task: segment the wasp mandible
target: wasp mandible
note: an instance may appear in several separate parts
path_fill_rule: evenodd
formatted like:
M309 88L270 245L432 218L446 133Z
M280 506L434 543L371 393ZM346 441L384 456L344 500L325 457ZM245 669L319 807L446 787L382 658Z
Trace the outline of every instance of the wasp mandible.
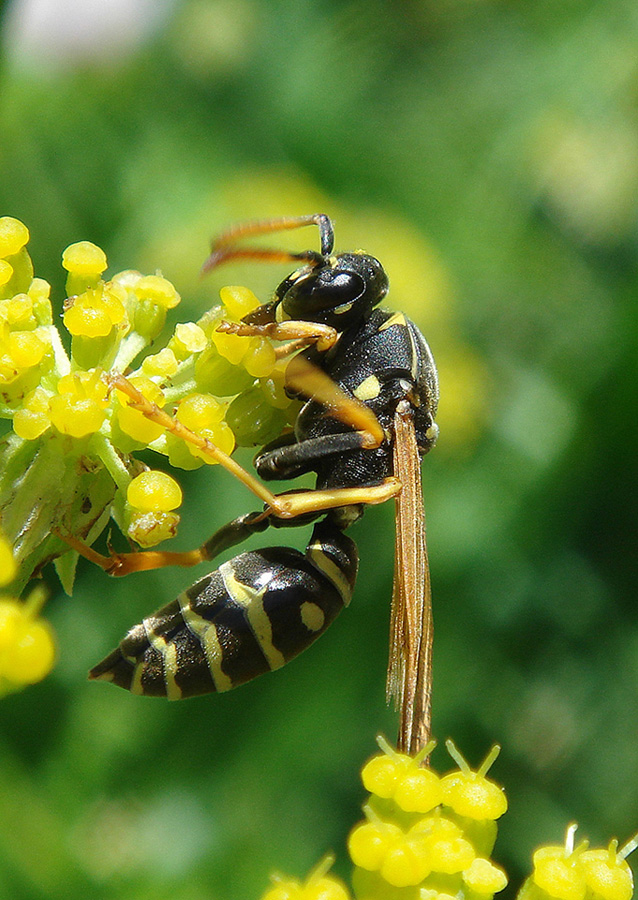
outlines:
M388 278L379 260L362 252L333 253L333 224L326 214L248 222L224 232L214 243L204 271L234 259L295 262L299 267L278 286L272 301L256 309L239 323L224 323L220 329L242 335L262 335L285 343L291 356L286 372L286 392L304 401L293 430L261 449L254 461L258 479L212 444L148 401L123 375L111 374L109 383L128 394L133 406L221 463L263 501L265 508L244 515L222 527L198 550L182 553L150 551L102 556L87 548L85 554L114 575L174 564L187 565L210 559L269 527L295 526L317 520L305 553L279 546L241 553L192 585L176 599L131 629L114 651L90 671L90 678L110 681L133 692L175 699L230 689L287 662L313 642L351 600L359 562L356 546L345 532L368 505L396 498L396 548L387 691L400 705L399 749L414 755L429 738L432 628L430 587L420 472L421 457L431 449L437 437L438 380L432 354L420 330L401 313L377 307L388 292ZM242 244L245 238L307 226L318 226L321 250L296 253ZM306 472L316 473L316 490L273 494L264 483L272 479L291 479Z

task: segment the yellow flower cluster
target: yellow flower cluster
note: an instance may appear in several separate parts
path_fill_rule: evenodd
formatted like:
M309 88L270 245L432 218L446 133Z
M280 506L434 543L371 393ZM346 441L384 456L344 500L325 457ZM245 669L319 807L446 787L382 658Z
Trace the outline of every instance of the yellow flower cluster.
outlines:
M37 682L44 678L52 668L55 657L55 646L52 629L47 622L37 616L45 598L45 591L38 586L23 603L12 596L0 595L0 695ZM0 534L0 586L12 582L16 572L16 564L9 545L4 536Z
M350 900L350 895L346 887L341 880L327 874L334 861L333 855L328 855L321 861L304 882L278 875L272 876L273 886L263 896L262 900Z
M612 840L607 848L590 849L586 840L574 848L574 837L576 826L572 825L568 829L565 845L550 845L539 848L533 856L534 871L519 893L518 900L631 900L633 893L633 875L625 858L638 846L637 836L619 850L617 840Z
M496 745L477 770L473 771L450 740L445 745L459 768L443 776L423 765L435 744L434 740L414 757L399 753L381 737L377 739L382 751L365 764L361 773L364 786L371 794L364 808L366 820L354 826L347 843L354 866L352 895L359 900L489 900L507 885L506 873L489 858L496 839L496 820L508 809L504 789L486 777L500 750ZM534 853L534 871L519 891L516 900L633 900L633 877L625 858L638 847L638 834L619 850L615 839L606 848L590 849L586 841L574 849L575 826L569 826L565 846L544 846ZM274 875L272 887L262 896L262 900L350 900L350 894L342 882L327 873L334 860L330 855L315 868L304 882Z
M167 312L181 301L173 285L159 274L145 275L129 269L106 278L107 258L102 249L85 240L71 245L63 252L62 263L67 272L67 297L62 305L65 336L54 326L49 283L35 276L27 247L30 232L16 218L2 217L0 221L0 417L11 420L12 429L0 444L0 519L20 567L27 559L30 571L20 570L22 584L42 560L70 552L54 532L67 532L91 544L113 516L121 531L145 548L175 534L181 491L168 474L143 472L147 467L132 455L147 447L165 456L172 466L190 469L215 461L144 416L124 394L110 388L106 375L111 371L124 372L145 398L230 454L237 444L256 445L276 437L288 419L291 403L283 389L285 364L268 340L217 332L222 320L236 321L260 304L248 288L224 287L221 302L196 321L177 324L165 344L152 348L166 321ZM38 527L32 532L19 529L27 511ZM155 477L152 491L141 490L140 475ZM28 469L29 477L16 493L15 485ZM64 581L68 590L72 580L67 571Z
M496 820L507 810L507 801L501 788L485 776L498 751L496 747L476 773L472 771L452 745L448 746L459 766L458 770L442 777L422 765L435 743L429 744L417 757L412 758L392 749L384 740L379 739L382 754L375 756L364 767L361 780L372 795L364 808L367 820L354 828L347 843L355 868L353 880L355 896L369 900L408 900L462 898L476 895L487 900L507 885L505 873L489 859L496 835Z

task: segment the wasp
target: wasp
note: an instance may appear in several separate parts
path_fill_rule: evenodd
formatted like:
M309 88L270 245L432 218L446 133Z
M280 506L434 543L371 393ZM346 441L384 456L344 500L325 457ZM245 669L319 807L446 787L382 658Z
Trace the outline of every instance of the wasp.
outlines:
M83 552L115 576L171 564L191 565L214 557L266 528L315 523L305 553L280 545L239 554L196 582L177 598L131 629L113 652L91 670L90 678L110 681L135 693L177 699L233 688L265 672L279 668L317 639L352 597L359 563L356 545L345 532L369 505L396 498L396 546L387 691L400 707L399 749L415 754L429 738L432 628L431 596L420 471L421 458L435 444L438 383L433 356L420 330L404 314L378 307L388 292L388 278L379 260L363 252L333 253L334 232L331 220L324 214L251 222L231 228L214 241L204 272L235 258L295 263L299 267L276 288L273 300L256 309L239 323L223 323L219 329L242 335L264 335L283 344L291 358L286 370L286 392L304 402L292 430L261 449L254 461L257 478L214 445L147 400L120 374L111 374L110 383L127 394L133 407L198 447L238 477L265 504L261 510L243 515L222 527L199 550L184 552L144 551L103 556L85 547ZM296 253L242 244L245 238L309 225L318 226L321 250ZM316 473L316 489L273 494L264 483L274 479L291 479L308 472Z

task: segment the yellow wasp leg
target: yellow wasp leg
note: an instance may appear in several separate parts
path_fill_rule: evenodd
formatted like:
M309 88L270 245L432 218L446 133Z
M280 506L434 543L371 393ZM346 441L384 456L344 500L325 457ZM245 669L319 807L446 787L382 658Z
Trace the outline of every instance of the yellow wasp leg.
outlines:
M317 323L293 320L289 320L281 323L250 324L241 322L237 323L221 322L216 331L248 337L253 336L261 336L280 341L299 341L301 346L315 344L320 353L328 350L337 342L338 332L333 327Z
M189 551L140 551L121 553L111 550L109 555L101 554L75 536L58 532L58 536L81 555L104 570L109 575L120 577L135 572L152 570L169 566L190 567L213 558L207 550L207 542L199 548ZM286 508L286 518L292 518L306 514L349 505L382 503L396 496L401 491L401 486L397 479L388 478L381 484L366 488L352 488L294 493L276 497ZM267 508L262 514L253 516L255 523L277 513L271 508Z

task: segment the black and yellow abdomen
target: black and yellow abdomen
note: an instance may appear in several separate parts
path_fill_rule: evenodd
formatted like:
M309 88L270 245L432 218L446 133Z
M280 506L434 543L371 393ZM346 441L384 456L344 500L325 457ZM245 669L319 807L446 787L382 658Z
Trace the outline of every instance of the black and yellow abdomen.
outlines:
M230 689L283 665L311 644L328 626L351 597L357 570L357 553L355 544L327 519L316 525L305 555L291 548L273 547L242 553L202 578L173 601L131 629L115 650L90 672L90 678L110 681L134 693L178 699Z

